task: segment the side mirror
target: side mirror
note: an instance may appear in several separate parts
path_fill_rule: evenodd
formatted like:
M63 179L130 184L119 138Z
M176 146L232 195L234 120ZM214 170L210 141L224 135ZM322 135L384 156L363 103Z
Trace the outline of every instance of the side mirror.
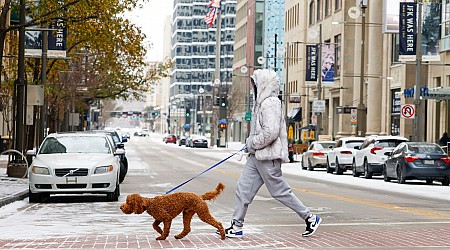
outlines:
M120 156L125 154L125 150L123 149L117 149L115 153L113 154L116 156Z
M354 149L360 150L360 146L355 146Z
M119 143L115 146L119 149L124 149L124 144L123 143Z
M26 153L27 156L32 156L32 157L36 156L36 152L33 148L33 150L27 150Z
M335 147L331 145L327 148L332 149Z
M127 137L122 137L122 143L124 143L128 141Z

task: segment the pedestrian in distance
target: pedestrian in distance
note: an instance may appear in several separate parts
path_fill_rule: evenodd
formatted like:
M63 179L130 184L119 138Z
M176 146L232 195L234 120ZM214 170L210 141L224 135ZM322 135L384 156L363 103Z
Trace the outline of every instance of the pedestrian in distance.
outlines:
M321 222L321 218L313 213L296 197L291 188L282 176L281 165L284 162L289 162L288 153L288 144L285 120L281 103L278 97L280 86L279 78L277 74L274 70L266 69L260 69L255 71L251 79L255 98L252 112L252 116L249 136L246 142L247 150L249 154L247 160L237 184L237 188L235 194L235 204L230 227L225 230L226 236L232 238L238 238L243 236L243 226L248 207L253 200L261 186L265 184L272 197L291 209L299 215L306 222L306 231L301 235L307 237L313 235L318 228Z
M448 137L448 133L446 132L444 132L442 137L439 140L439 145L443 146L447 146L447 143L450 142L450 138Z

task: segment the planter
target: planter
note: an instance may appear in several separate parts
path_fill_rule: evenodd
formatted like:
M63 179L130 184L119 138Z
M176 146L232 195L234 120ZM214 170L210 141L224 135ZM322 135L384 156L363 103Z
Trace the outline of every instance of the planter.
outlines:
M12 163L7 166L7 173L8 177L23 178L25 177L26 179L27 168L26 164L16 164Z

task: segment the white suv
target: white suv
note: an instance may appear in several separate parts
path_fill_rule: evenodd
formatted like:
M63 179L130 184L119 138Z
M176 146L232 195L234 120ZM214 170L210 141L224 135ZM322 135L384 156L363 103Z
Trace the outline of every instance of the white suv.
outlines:
M333 173L334 171L339 175L343 174L344 171L352 169L353 157L356 151L355 147L360 147L365 140L365 137L345 137L338 140L337 139L336 146L329 151L327 155L327 173Z
M372 178L373 175L382 175L383 165L387 158L384 152L390 152L397 146L401 143L409 140L405 138L400 136L377 136L373 135L366 138L359 150L356 151L354 156L352 165L353 173L353 177L358 177L362 174L364 174L365 178L368 179Z

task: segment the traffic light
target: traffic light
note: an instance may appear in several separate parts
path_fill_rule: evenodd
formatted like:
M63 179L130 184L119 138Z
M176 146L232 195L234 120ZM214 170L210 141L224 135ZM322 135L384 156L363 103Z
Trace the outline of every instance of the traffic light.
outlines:
M226 107L227 105L227 99L225 95L224 95L220 97L220 106L222 107Z
M186 109L186 117L190 117L190 109Z
M219 124L219 128L222 129L226 129L227 128L227 124Z

